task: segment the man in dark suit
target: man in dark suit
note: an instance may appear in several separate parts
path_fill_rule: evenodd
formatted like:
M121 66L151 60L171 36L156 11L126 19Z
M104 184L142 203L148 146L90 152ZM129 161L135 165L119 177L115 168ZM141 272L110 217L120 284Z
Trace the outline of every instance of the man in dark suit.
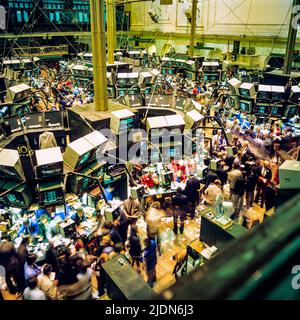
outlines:
M266 196L266 188L268 184L271 180L272 178L272 174L271 170L269 166L269 161L261 161L261 166L257 168L258 179L257 186L257 191L254 202L258 204L259 200L261 201L260 206L262 208L264 207Z
M194 218L195 210L196 205L199 203L199 197L200 185L200 181L194 176L189 176L191 177L187 180L186 185L184 192L187 197L188 205L189 210L190 210L192 220Z
M222 186L226 184L227 183L228 175L226 171L224 169L225 165L226 165L224 161L222 161L220 165L219 169L216 170L216 175L217 173L218 178L221 182Z
M180 233L183 234L184 228L184 222L186 218L186 212L188 201L186 196L182 193L182 189L178 187L177 192L177 194L173 197L172 202L173 209L174 227L174 232L177 236L178 228L178 217L180 221Z

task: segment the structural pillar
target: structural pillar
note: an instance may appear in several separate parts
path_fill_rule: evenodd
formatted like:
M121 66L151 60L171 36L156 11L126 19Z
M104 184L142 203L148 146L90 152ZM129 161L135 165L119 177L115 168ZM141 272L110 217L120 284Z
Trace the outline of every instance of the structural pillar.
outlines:
M108 109L107 88L107 82L106 59L106 41L105 36L104 13L104 0L90 0L90 9L91 31L92 42L93 64L94 91L95 111L105 111Z
M190 56L194 56L194 50L195 36L196 22L197 4L197 0L192 0L192 9L191 26L190 41L189 54Z
M107 22L107 34L108 54L108 63L113 65L114 61L114 51L116 47L116 17L115 0L106 0L106 4Z
M297 19L296 17L298 13L298 9L299 8L295 7L300 5L300 0L294 0L293 2L292 11L288 35L286 52L285 56L284 69L284 74L290 74L291 72L293 58L298 28L295 28L295 22Z

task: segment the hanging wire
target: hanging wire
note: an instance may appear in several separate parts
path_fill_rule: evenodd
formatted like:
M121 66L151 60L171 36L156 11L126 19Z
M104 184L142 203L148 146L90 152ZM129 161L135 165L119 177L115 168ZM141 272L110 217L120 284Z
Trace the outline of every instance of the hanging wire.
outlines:
M152 90L149 102L147 108L144 119L146 120L147 118L151 103L152 103L153 98L158 82L158 75L153 89ZM162 70L162 66L163 62L161 61L159 68L159 69L160 74ZM168 45L170 42L172 37L172 33L171 33L168 41ZM163 57L164 58L166 56L167 52L168 51L166 51Z

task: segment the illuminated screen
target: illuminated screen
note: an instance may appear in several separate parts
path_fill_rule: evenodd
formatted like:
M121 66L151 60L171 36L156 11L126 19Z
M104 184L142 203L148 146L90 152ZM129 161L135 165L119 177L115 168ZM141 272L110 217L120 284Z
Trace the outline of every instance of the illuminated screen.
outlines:
M297 108L297 106L289 106L287 110L287 115L285 116L289 117L293 117L295 115Z
M62 190L56 189L54 190L53 190L42 192L42 202L45 204L50 204L54 203L63 199L63 194Z
M207 81L215 81L219 79L219 77L216 73L215 75L213 74L209 75L204 75L204 80Z
M131 118L123 119L120 121L120 126L119 130L120 132L129 130L133 128L134 124L134 119L132 116Z
M251 112L251 103L244 102L240 102L240 110L244 112Z
M127 79L118 79L119 86L120 85L126 85L127 83Z
M23 117L25 113L29 113L30 111L29 107L27 106L21 106L16 108L16 113L19 117Z
M151 94L151 88L146 88L145 90L145 94Z
M129 84L133 85L137 83L137 79L129 79Z
M172 69L171 68L168 72L168 74L173 74L174 73Z
M272 108L272 113L271 111L272 115L280 115L281 111L281 107L275 106Z
M265 114L268 113L269 106L259 106L258 104L257 109L257 113L261 114Z
M272 99L275 100L281 100L282 98L282 93L277 92L273 92L272 95Z
M61 174L63 173L63 169L61 164L57 163L54 164L41 166L39 167L37 167L37 172L38 178L45 178Z
M167 73L167 69L163 68L162 71L163 74L166 74Z
M25 201L21 193L14 192L10 192L4 196L5 201L11 204L15 207L25 207L26 205Z
M90 158L91 153L90 151L86 153L85 153L81 158L78 164L79 167L80 165L80 167L87 163L88 162Z
M13 167L5 167L1 166L0 168L0 172L5 176L10 177L15 177L19 178L19 175L18 174Z
M269 92L265 92L261 91L260 93L259 91L257 98L263 100L268 100L270 96L270 93Z
M191 79L192 78L192 74L190 73L186 73L186 77L187 79Z
M241 89L240 87L239 92L240 90L240 95L244 97L249 97L250 96L249 92L250 93L248 89Z
M126 90L120 90L118 91L119 95L120 96L125 96L126 92Z

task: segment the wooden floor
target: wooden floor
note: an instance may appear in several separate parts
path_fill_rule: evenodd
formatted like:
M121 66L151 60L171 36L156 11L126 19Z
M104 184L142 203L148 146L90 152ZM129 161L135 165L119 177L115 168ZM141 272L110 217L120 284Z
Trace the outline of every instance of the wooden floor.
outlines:
M200 233L200 218L196 216L192 221L189 217L186 221L183 235L179 234L176 237L173 231L173 217L166 217L162 219L161 226L161 251L162 255L158 257L158 261L156 270L157 272L157 281L154 285L153 289L156 293L160 293L174 283L175 283L175 279L172 273L176 262L172 259L175 254L186 250L187 245L195 239L199 239ZM265 210L254 204L253 208L247 211L246 216L251 216L258 221L262 223ZM146 224L142 216L137 223L138 231L142 241L146 236ZM1 292L6 300L12 300L19 299L22 297L8 294L6 290ZM97 293L97 283L94 276L92 280L93 292ZM142 269L141 275L146 282L147 278L145 273ZM105 295L100 298L102 300L109 300L109 297Z

